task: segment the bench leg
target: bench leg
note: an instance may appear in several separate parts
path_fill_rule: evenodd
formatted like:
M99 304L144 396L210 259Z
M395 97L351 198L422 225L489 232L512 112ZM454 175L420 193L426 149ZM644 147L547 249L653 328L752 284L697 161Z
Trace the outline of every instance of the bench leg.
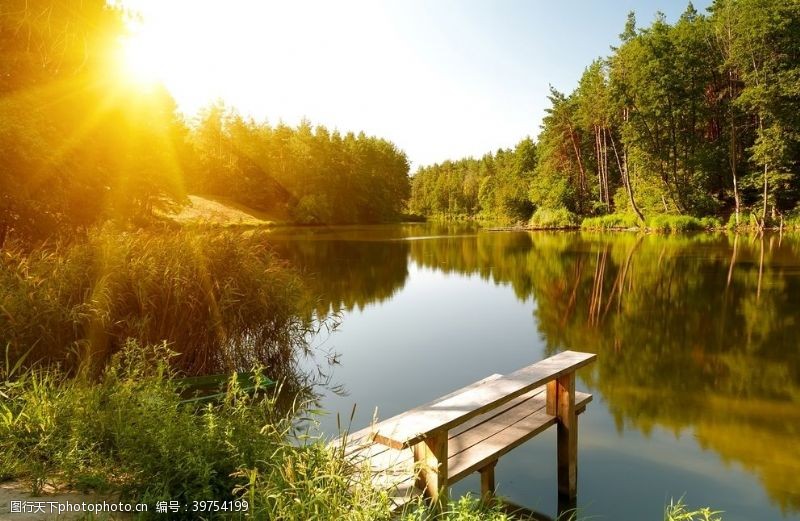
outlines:
M448 437L446 431L429 437L413 446L414 458L418 473L417 486L423 490L425 496L435 503L444 504L447 500L448 472L447 464L448 454Z
M494 496L495 488L495 468L497 463L497 459L479 470L481 483L481 495L483 500L487 502Z
M547 390L547 413L557 416L557 467L559 495L571 500L575 499L577 495L577 416L575 406L575 373L570 373L548 383Z

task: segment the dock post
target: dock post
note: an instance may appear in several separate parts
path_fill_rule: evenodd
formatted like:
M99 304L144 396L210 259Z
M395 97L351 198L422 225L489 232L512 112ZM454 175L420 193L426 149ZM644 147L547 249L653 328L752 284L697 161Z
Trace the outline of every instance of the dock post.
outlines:
M490 463L479 470L481 486L481 496L483 501L488 502L494 496L495 488L495 468L497 464L497 460L495 460Z
M448 438L447 431L442 431L430 436L413 446L415 464L418 468L417 486L423 490L425 497L429 498L434 504L444 505L447 500L448 472Z
M548 414L557 416L557 475L559 496L563 496L571 501L577 497L577 416L575 408L575 373L569 373L548 383L546 409Z

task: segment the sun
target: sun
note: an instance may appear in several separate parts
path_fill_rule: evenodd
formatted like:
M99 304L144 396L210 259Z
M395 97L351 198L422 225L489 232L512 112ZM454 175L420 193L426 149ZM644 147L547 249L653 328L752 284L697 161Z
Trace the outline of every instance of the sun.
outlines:
M119 61L120 71L125 81L132 83L140 87L151 88L163 82L168 64L165 62L163 48L161 53L156 41L144 32L135 32L122 38L120 42L120 52Z

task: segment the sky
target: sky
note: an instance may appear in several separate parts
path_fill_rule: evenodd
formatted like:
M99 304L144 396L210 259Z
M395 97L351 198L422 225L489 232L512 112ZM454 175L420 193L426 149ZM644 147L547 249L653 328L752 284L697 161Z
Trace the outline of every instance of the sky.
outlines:
M122 0L125 6L141 14L125 43L130 67L140 79L163 81L187 116L216 98L261 122L296 124L303 118L341 132L360 131L389 139L407 153L413 167L511 147L526 136L537 137L548 100L549 85L566 92L572 91L586 66L595 58L608 55L622 30L629 11L635 10L639 27L648 25L660 10L673 22L686 7L685 1L651 0L526 0L410 0L318 1L298 0L275 2L260 0ZM693 5L703 13L711 0L696 0Z

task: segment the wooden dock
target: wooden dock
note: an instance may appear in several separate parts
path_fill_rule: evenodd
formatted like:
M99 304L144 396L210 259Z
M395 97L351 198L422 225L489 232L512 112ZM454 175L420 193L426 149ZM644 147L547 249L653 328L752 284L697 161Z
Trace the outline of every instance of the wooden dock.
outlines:
M495 490L495 467L500 457L553 425L557 426L557 478L559 497L573 503L577 493L577 416L584 411L593 396L575 390L576 370L596 360L595 354L566 351L507 375L495 374L424 405L415 408L334 441L333 445L341 449L356 469L357 477L367 471L374 486L389 492L397 509L413 498L422 495L435 502L446 500L449 486L473 472L480 472L482 496L491 497Z

